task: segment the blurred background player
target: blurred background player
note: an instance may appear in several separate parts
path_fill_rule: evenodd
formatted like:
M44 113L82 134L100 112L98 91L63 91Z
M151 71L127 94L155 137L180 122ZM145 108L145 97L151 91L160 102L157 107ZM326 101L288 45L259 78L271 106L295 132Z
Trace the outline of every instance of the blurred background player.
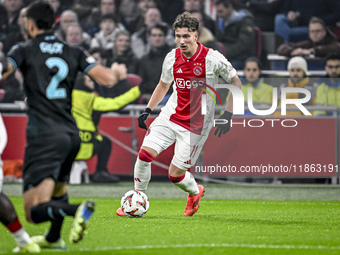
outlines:
M144 139L135 164L134 173L134 184L136 190L145 191L151 178L151 162L164 150L175 143L175 152L169 168L169 178L172 183L188 193L188 197L184 216L192 216L197 212L200 201L204 193L204 187L197 184L193 176L188 169L194 165L212 127L215 109L213 100L207 100L207 115L201 115L201 100L202 90L194 87L194 82L205 84L214 85L219 75L228 82L241 89L241 83L237 75L236 71L223 55L218 52L205 47L198 41L198 33L199 21L188 12L179 15L173 26L178 47L169 52L164 60L161 77L144 111L138 118L138 124L140 128L147 129L145 122L154 108L161 102L168 91L173 81L175 81L173 88L174 91L159 115L151 124ZM233 108L233 98L231 95L225 111L219 118L228 120L227 124L218 126L214 134L220 136L229 131ZM116 212L118 216L125 216L120 207ZM208 79L206 74L212 74Z
M40 247L35 243L33 243L29 235L21 224L19 220L14 207L12 203L8 198L2 191L3 179L3 172L2 165L1 156L6 146L7 142L7 135L6 128L3 121L1 114L0 115L0 220L9 231L10 231L18 246L12 252L36 253L40 252ZM0 80L1 78L1 70L0 72Z
M65 215L74 217L69 237L71 243L76 243L83 239L88 221L95 208L93 200L86 200L80 205L69 204L66 186L72 165L80 146L79 130L71 113L71 94L78 71L84 72L101 84L107 86L113 86L127 70L124 65L113 65L111 69L96 64L92 57L87 56L80 48L73 47L57 39L51 30L54 23L54 11L48 3L42 2L36 2L28 7L25 21L28 34L31 40L14 46L8 54L7 60L8 70L3 74L5 78L18 68L22 71L24 78L24 86L27 97L28 111L28 121L26 133L26 143L23 173L23 179L24 203L26 219L31 223L51 222L51 227L46 236L38 236L35 240L41 247L52 248L66 248L65 244L60 237L60 233Z

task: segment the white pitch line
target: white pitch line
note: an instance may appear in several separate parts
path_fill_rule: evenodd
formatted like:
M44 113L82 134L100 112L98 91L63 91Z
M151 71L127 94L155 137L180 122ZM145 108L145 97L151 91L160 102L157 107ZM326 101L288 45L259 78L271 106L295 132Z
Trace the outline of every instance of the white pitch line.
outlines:
M293 249L308 250L340 250L340 246L311 245L288 245L282 244L284 245L252 244L241 244L215 243L210 244L189 244L167 245L154 245L132 246L128 246L106 247L90 248L70 249L65 250L72 252L82 252L97 251L95 252L104 251L127 250L137 249L135 250L160 249L183 248L200 248L204 247L211 248L240 248L263 249L282 249L289 250ZM58 252L58 250L52 250L44 249L43 252ZM0 254L7 253L0 250ZM59 252L66 252L62 250Z

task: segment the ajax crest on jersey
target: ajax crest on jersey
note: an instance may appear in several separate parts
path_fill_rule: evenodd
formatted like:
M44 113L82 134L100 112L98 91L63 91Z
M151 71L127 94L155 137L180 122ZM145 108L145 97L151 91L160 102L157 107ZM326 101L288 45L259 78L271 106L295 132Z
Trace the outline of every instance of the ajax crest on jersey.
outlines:
M140 191L134 190L130 190L124 194L121 200L121 206L123 211L127 216L132 217L141 217L148 211L149 207L149 203L148 198L146 194Z

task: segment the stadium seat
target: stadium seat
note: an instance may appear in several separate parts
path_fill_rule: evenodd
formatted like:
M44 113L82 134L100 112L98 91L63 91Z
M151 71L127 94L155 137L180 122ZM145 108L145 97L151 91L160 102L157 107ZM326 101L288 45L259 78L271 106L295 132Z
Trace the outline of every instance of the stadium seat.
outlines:
M85 161L74 161L73 165L71 170L69 183L72 184L81 184L82 182L82 175L84 175L84 181L85 183L89 183L89 178L88 167Z
M142 81L142 77L138 75L134 74L127 74L127 78L126 79L130 85L131 87L138 86Z

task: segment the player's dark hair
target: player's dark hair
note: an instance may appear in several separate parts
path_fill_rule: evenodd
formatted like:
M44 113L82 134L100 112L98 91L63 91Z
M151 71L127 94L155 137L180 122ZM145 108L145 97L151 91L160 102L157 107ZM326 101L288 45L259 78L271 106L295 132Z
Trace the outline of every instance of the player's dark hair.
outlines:
M33 20L35 24L38 29L47 30L51 30L55 20L55 15L53 10L49 3L48 3L41 1L37 1L30 4L28 8L26 14L27 19L29 19Z
M193 17L190 13L186 11L177 17L177 18L173 25L173 29L175 30L178 28L189 28L187 29L191 32L197 32L199 27L199 22L197 18Z

